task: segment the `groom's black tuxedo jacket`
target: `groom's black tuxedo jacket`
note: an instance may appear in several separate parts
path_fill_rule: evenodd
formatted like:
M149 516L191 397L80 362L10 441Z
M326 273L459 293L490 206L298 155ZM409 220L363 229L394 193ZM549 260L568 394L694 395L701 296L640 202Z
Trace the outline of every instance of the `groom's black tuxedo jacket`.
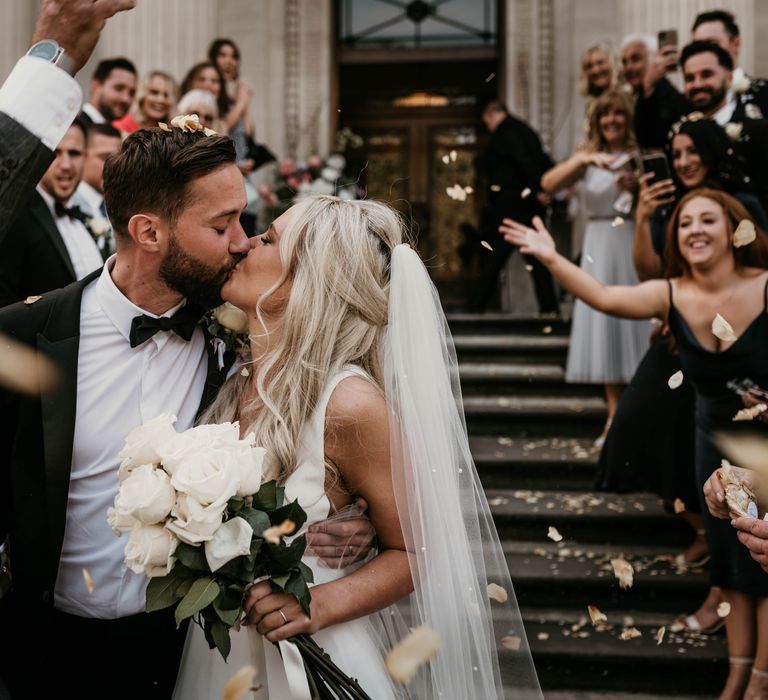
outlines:
M0 391L0 542L6 534L10 536L11 568L13 580L12 607L23 606L27 625L38 615L45 617L53 608L53 596L64 532L75 424L75 418L81 299L84 288L101 274L99 269L82 280L48 294L33 304L17 303L0 310L0 332L38 350L53 360L60 372L60 381L54 391L42 397ZM220 371L207 336L208 372L200 410L211 401L225 378L227 366ZM7 612L9 600L3 600L3 612ZM0 618L0 629L4 628L4 620Z

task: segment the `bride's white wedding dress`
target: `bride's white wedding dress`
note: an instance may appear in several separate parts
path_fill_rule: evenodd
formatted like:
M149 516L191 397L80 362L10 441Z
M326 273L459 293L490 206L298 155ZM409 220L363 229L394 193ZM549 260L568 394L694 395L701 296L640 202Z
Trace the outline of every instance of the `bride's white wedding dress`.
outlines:
M259 673L256 680L263 688L244 697L248 700L290 700L292 694L289 688L283 661L277 647L263 638L253 627L241 627L238 631L230 630L232 649L226 663L216 649L210 650L199 625L190 624L173 699L178 700L209 700L220 697L223 686L239 669L248 664L254 665ZM399 697L384 667L384 659L388 649L384 648L379 616L371 616L332 626L314 634L313 638L347 675L356 678L364 691L375 700ZM331 394L343 379L353 376L368 377L361 369L349 365L329 380L313 413L301 430L298 451L298 466L285 483L285 501L297 500L307 513L307 522L297 535L304 533L308 525L329 518L330 503L325 493L326 473L324 451L325 413ZM356 568L330 569L313 556L305 555L303 560L314 572L315 585L342 578Z

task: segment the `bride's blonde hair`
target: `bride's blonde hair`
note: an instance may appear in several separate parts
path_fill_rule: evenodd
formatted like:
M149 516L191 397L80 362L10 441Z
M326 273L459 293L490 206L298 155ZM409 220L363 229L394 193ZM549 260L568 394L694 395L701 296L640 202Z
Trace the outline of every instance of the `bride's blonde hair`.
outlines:
M287 280L291 280L291 290L282 316L275 344L256 360L253 376L245 378L238 373L227 382L212 405L201 418L203 422L235 421L239 414L256 417L248 428L256 434L257 444L266 448L281 465L279 478L282 482L296 469L296 450L300 430L315 408L328 379L345 365L353 364L363 368L383 392L381 352L382 340L388 318L390 266L392 249L403 241L403 224L398 214L384 203L366 200L349 201L329 196L311 196L296 205L296 216L288 223L278 242L283 269L282 277L254 303L258 318L263 319L264 304ZM256 397L241 405L248 381L255 381Z

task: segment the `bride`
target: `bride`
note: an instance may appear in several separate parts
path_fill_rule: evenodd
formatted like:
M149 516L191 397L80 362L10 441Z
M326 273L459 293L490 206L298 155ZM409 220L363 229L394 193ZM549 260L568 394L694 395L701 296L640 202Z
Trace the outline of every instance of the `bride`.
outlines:
M542 698L504 557L470 454L461 405L455 354L435 290L417 254L405 242L398 214L382 203L319 196L307 198L276 219L266 232L253 239L249 255L236 266L221 296L249 314L252 363L229 380L202 420L209 422L239 420L242 433L255 432L258 443L275 456L287 500L297 499L308 514L307 525L329 518L363 496L378 537L378 554L344 569L330 569L309 553L303 558L315 576L309 617L292 595L273 593L267 581L253 585L247 597L244 626L231 632L232 650L227 663L207 646L201 628L191 624L174 696L179 700L218 698L226 681L245 663L257 666L261 688L248 697L310 700L301 659L288 637L307 632L371 698L504 698L506 685L514 698ZM438 633L443 645L406 687L393 683L383 664L388 650L412 628L426 624Z

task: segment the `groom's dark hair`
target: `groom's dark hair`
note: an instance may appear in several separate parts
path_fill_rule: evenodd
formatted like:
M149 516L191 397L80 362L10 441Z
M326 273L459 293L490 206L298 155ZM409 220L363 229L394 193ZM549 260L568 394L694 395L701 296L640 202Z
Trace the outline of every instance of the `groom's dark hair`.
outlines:
M104 197L109 218L116 235L127 236L127 224L133 215L143 212L150 212L161 216L174 224L180 213L188 204L188 187L191 182L226 165L235 163L235 151L231 138L222 135L205 136L203 132L185 132L178 128L168 131L158 128L138 130L126 138L119 151L108 158L104 168Z

